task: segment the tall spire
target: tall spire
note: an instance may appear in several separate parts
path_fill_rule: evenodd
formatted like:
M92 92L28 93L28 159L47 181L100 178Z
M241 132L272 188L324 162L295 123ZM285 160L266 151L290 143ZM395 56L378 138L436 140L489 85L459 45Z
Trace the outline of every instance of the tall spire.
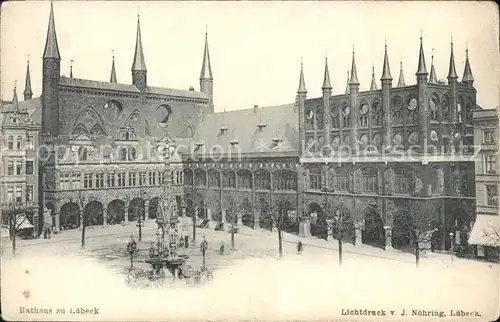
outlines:
M392 80L392 76L391 76L389 63L387 49L387 39L385 42L385 49L383 67L383 71L382 75L381 80Z
M438 82L436 74L433 60L434 54L434 49L432 49L431 64L431 69L429 79L429 83L435 84L439 83Z
M355 56L354 47L353 45L352 59L351 72L351 76L350 80L349 85L359 85L356 66L355 61Z
M301 58L301 68L300 72L299 87L297 93L300 94L306 94L307 92L305 85L304 75L303 70L303 63Z
M138 15L137 25L137 29L136 44L133 63L132 67L132 71L147 71L144 57L142 43L141 38L140 19L140 15Z
M402 61L400 61L400 73L398 83L398 87L402 87L406 86L405 84L404 75L403 77L403 72Z
M330 80L328 64L328 59L329 58L325 57L325 67L324 76L324 80L322 88L323 90L328 89L330 89L331 91L332 88Z
M70 76L68 77L73 78L73 60L71 60L70 63Z
M200 79L213 79L213 77L211 67L211 66L208 43L208 33L206 29L205 38L205 43L203 59L201 71L200 75Z
M420 50L419 55L418 68L416 73L417 77L419 75L427 75L428 73L426 69L425 59L423 47L423 39L421 34L420 41Z
M112 64L110 80L111 83L117 83L116 73L115 68L114 50L111 51L113 52L112 59Z
M468 47L466 44L466 58L464 71L463 75L462 82L467 84L471 84L474 82L474 78L472 73L469 61L468 52Z
M53 8L53 4L51 1L51 5L49 19L49 23L47 33L46 43L43 58L51 58L60 59L60 55L58 45L55 26Z
M349 70L347 70L347 76L346 85L345 94L349 94L350 91L349 88L350 77L349 76Z
M25 82L25 89L23 95L24 93L24 100L28 100L32 99L32 94L33 96L31 85L30 71L29 64L29 56L28 54L27 65L26 75Z
M19 107L17 93L16 89L17 87L17 79L14 83L13 95L12 104L12 108L14 112L19 112Z
M374 65L372 63L372 77L370 89L372 91L377 90L377 85L375 75Z
M453 46L453 40L451 37L451 50L450 55L449 72L447 78L450 79L457 79L458 77L457 73L456 72L454 59Z

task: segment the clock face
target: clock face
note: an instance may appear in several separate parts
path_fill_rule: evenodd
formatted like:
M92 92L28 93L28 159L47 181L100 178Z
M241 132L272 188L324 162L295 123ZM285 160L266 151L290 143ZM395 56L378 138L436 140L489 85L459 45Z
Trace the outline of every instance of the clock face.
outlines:
M347 116L350 114L350 108L349 106L345 106L343 110L344 115Z
M311 118L312 120L314 116L314 112L311 110L310 109L307 113L307 118L311 120Z
M368 111L368 106L367 104L363 104L361 107L361 112L362 114L366 114Z
M431 140L433 141L437 141L438 139L438 135L437 131L433 130L431 132Z
M401 145L402 141L402 136L399 134L395 134L393 138L394 143L397 145Z
M413 132L409 135L408 140L411 143L409 144L414 144L418 143L419 139L418 133L414 132Z
M412 98L409 102L408 109L410 110L414 110L417 106L417 102L416 98Z

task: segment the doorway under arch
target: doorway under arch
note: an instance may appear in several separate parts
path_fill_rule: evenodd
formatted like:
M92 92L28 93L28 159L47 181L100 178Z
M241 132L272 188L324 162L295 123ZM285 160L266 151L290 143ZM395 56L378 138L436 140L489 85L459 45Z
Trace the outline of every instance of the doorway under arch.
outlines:
M72 229L80 227L80 217L81 215L79 206L74 202L69 202L64 204L61 208L60 213L60 227L65 230Z
M125 220L125 212L126 206L124 201L119 199L115 199L108 204L107 217L107 223L111 225L115 224L119 224Z
M363 212L364 224L364 228L362 231L362 243L365 244L381 248L385 248L385 231L383 222L382 218L376 209L372 207L367 207Z
M104 208L101 202L95 200L90 202L85 206L84 213L84 226L103 225L104 220L103 213Z

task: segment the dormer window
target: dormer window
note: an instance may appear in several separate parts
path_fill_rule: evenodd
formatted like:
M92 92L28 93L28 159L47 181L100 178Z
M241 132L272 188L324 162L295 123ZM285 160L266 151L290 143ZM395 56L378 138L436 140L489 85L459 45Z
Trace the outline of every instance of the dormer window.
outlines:
M231 146L233 146L233 147L237 145L239 142L237 139L233 138L230 142Z
M264 122L262 121L257 124L257 125L260 131L261 131L268 125Z
M18 114L17 113L13 113L15 114L11 115L11 123L16 124L18 124L20 119L19 118Z

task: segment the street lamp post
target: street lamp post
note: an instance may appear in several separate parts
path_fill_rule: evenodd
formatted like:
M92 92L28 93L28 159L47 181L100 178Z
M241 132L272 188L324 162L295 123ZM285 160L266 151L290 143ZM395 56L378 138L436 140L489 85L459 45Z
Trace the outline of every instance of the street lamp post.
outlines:
M133 255L137 249L137 244L132 235L131 234L130 239L127 245L127 251L130 255L130 265L132 269L133 267Z
M453 258L454 246L454 242L453 238L454 236L453 232L450 232L449 235L451 247L451 261L453 265Z
M145 217L145 203L141 205L139 205L137 206L139 211L138 212L139 216L138 220L139 236L139 241L142 241L142 227L143 223L142 219L144 215ZM147 194L143 189L140 194L143 201L147 198Z
M339 265L342 265L342 228L343 230L342 223L342 215L340 209L336 209L335 214L335 219L337 223L338 246L339 248Z
M205 238L204 238L200 246L200 249L202 253L202 261L203 259L202 265L202 269L205 269L205 261L206 257L205 254L208 247L208 244Z

